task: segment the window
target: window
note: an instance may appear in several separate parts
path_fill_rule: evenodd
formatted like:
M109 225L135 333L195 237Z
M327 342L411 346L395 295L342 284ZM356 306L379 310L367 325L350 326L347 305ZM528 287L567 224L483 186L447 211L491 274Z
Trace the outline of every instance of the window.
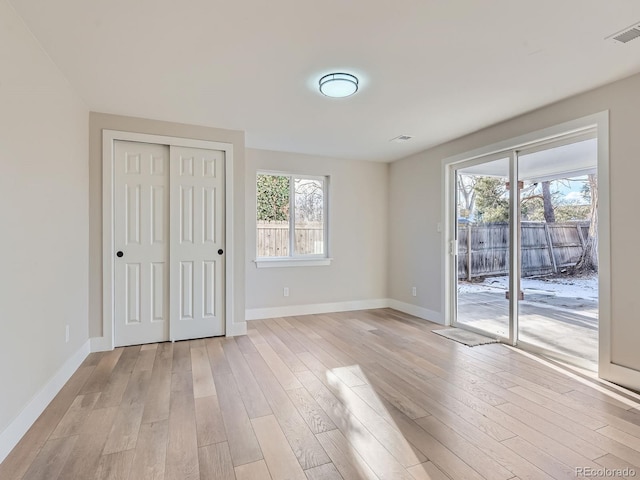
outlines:
M258 266L268 266L261 263L270 260L304 262L315 264L327 264L327 190L328 178L285 174L267 173L257 173L257 233L256 237ZM317 260L325 260L321 263Z

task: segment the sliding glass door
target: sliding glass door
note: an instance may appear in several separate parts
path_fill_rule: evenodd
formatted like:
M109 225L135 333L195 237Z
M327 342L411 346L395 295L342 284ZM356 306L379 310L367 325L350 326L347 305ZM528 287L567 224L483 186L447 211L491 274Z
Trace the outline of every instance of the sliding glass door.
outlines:
M457 309L456 322L468 328L490 334L492 336L506 339L510 337L510 320L508 292L510 275L509 262L510 231L509 226L509 196L506 188L509 176L509 156L476 163L472 162L461 165L455 170L456 194L456 238L457 254L456 277Z
M454 264L452 324L508 342L569 359L579 359L579 363L596 368L598 349L597 168L597 140L593 131L584 131L480 158L454 164L450 171L454 196L453 241L451 249Z

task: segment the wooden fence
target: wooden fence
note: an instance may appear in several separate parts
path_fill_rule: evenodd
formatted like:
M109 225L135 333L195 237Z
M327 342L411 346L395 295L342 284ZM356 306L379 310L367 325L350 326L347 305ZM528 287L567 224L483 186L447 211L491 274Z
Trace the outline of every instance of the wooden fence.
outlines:
M533 222L521 222L521 246L522 276L530 276L557 273L563 268L576 264L582 254L588 234L589 222L557 223ZM458 224L458 278L470 279L476 277L508 274L509 261L509 226L505 223L493 224Z
M257 251L258 257L266 257L289 256L289 222L284 222L261 222L257 224ZM297 224L295 231L295 252L300 255L309 254L324 253L324 234L322 222L311 222L306 224Z

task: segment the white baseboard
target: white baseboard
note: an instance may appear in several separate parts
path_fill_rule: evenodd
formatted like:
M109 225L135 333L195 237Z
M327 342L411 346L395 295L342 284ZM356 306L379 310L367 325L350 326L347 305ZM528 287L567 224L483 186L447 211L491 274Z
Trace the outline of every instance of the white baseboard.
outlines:
M370 300L365 300L317 304L295 305L279 307L248 309L245 312L245 320L257 320L271 318L301 315L318 314L334 312L385 308L389 306L389 299L372 299Z
M235 336L246 335L247 331L247 327L246 320L245 322L237 323L232 323L231 326L230 330L227 332L227 336Z
M113 344L105 337L91 337L90 339L91 353L95 352L110 351L114 349Z
M392 299L389 299L388 307L429 321L441 324L444 324L444 322L442 314L428 309L411 304Z
M90 353L90 341L86 341L76 353L71 356L39 392L38 392L18 415L0 435L0 462L2 462L21 439L61 389Z

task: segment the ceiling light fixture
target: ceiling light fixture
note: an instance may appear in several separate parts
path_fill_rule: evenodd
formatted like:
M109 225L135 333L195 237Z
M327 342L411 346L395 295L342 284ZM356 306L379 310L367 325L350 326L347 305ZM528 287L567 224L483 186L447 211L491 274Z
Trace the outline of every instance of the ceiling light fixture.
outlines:
M353 75L346 73L331 73L320 78L319 83L319 89L322 94L329 97L339 98L351 96L357 92L359 80Z

